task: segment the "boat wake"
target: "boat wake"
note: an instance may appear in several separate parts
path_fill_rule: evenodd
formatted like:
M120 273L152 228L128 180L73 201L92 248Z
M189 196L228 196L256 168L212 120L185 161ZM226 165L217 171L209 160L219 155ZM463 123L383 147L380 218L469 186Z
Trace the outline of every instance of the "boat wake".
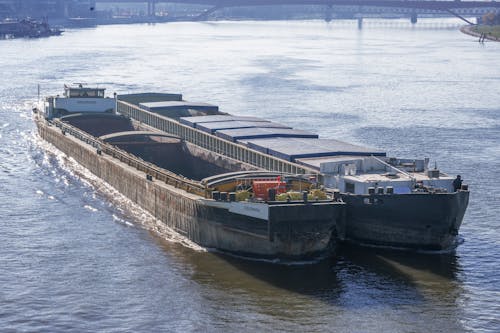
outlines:
M129 227L139 227L149 231L153 232L162 238L170 242L180 244L195 251L202 252L207 252L207 249L191 241L170 228L138 205L123 195L107 183L76 162L73 158L67 156L52 145L43 140L39 135L35 133L32 138L33 143L44 151L42 166L51 173L56 173L53 169L58 168L81 181L85 185L92 189L94 198L101 198L107 201L112 209L112 213L113 221ZM98 210L88 205L85 207L93 212ZM63 181L67 187L69 183L67 178L63 176Z

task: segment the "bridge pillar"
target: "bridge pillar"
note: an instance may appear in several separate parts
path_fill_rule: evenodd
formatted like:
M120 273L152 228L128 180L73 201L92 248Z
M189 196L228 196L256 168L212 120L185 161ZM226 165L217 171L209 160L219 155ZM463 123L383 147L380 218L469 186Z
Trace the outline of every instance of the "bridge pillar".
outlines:
M412 24L416 24L417 22L417 14L416 12L412 12L410 20Z
M69 1L59 0L56 3L56 14L58 17L62 17L67 18L70 16L69 11Z
M156 1L154 0L151 0L147 1L147 16L151 17L155 16L156 10Z
M330 4L329 3L326 7L325 14L325 20L326 22L330 22L332 21L333 13L332 15L333 6Z
M357 20L357 25L359 30L361 30L363 25L363 18L361 17L360 16Z

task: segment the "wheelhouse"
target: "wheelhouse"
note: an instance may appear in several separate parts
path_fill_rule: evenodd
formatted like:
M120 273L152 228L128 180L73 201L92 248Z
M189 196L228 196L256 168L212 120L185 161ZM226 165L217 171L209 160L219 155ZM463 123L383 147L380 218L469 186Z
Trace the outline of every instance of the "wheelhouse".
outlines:
M65 85L64 90L64 97L69 98L104 98L105 94L105 88L98 88L84 87L83 84L79 84L75 86L71 86Z

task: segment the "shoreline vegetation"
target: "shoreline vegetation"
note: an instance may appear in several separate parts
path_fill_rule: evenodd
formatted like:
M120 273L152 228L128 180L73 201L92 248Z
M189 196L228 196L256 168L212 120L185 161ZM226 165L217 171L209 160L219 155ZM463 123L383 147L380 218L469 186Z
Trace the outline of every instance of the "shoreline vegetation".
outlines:
M478 33L484 33L488 36L495 38L495 40L500 41L500 25L492 25L494 26L488 25L480 25L474 27L473 30L474 31Z
M487 39L488 40L500 42L500 25L477 25L471 26L467 25L469 26L464 26L460 28L461 32L475 37Z
M463 33L471 35L479 38L479 42L483 42L487 39L493 41L500 41L500 13L488 12L478 19L477 25L464 26L460 29Z

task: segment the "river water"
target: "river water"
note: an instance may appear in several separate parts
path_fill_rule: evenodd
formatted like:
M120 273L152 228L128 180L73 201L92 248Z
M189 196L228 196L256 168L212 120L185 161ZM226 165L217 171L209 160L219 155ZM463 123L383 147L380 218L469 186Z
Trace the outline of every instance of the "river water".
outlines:
M156 332L165 331L188 332L282 331L299 332L499 332L500 326L499 218L500 214L500 43L483 44L451 27L422 20L413 29L407 24L366 23L360 32L354 24L330 24L320 21L181 23L149 25L111 26L66 31L62 36L43 39L0 40L0 331L45 332ZM260 116L334 138L384 149L392 156L430 158L441 170L454 174L460 173L471 188L471 201L460 232L462 243L453 253L430 254L350 247L342 249L334 259L288 265L244 260L201 249L168 232L157 233L155 220L36 137L30 109L37 98L37 83L43 95L60 93L64 83L83 82L107 87L109 92L182 92L187 100L210 102L233 114Z

